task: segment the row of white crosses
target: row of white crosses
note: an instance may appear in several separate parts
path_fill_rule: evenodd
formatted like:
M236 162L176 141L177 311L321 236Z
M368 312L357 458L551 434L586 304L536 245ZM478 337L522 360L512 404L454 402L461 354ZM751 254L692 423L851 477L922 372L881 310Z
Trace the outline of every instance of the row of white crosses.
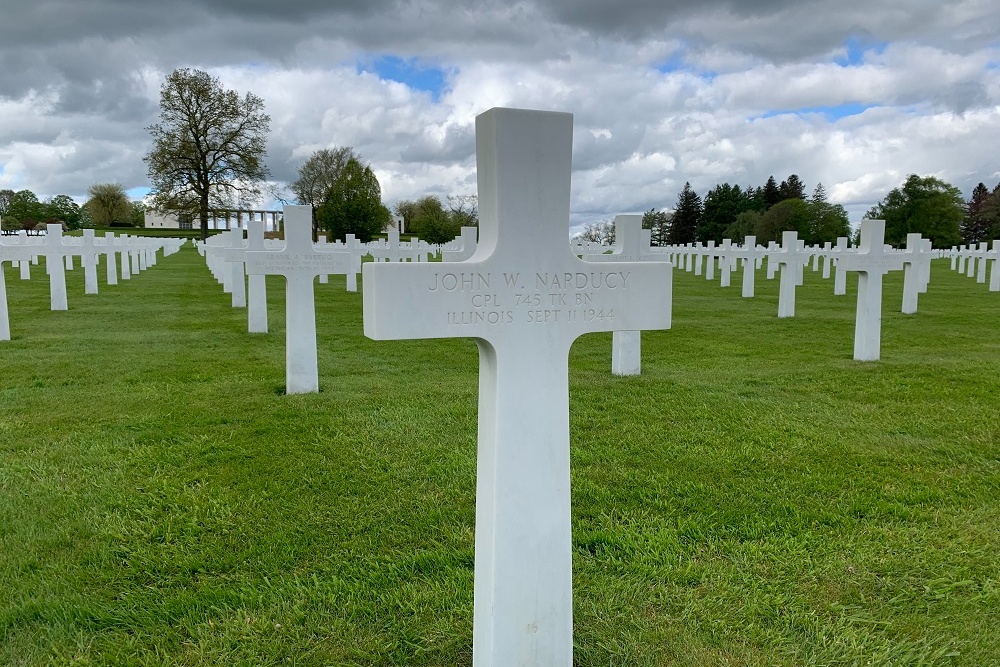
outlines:
M976 281L981 284L987 282L988 265L993 264L989 270L989 291L1000 291L1000 240L993 240L991 246L990 242L981 242L977 245L965 245L953 248L947 253L951 260L951 269L963 273L970 278L975 277Z
M285 206L285 240L265 240L262 221L249 221L246 243L239 227L214 236L198 246L214 276L232 296L232 306L236 308L248 307L248 332L267 333L266 275L283 275L286 281L286 393L309 393L318 391L318 355L316 347L314 278L319 277L321 284L331 274L346 274L348 291L357 291L357 277L364 255L371 254L376 261L426 261L433 249L428 244L416 240L400 243L398 232L390 232L388 242L360 243L353 234L348 234L344 243L327 244L321 235L319 244L311 241L311 206ZM476 228L466 227L445 254L445 260L455 261L472 255L476 247ZM248 276L250 290L243 291Z
M65 271L73 268L73 257L80 257L85 274L85 294L98 294L97 268L100 256L104 256L107 269L107 284L114 285L118 284L117 255L121 257L121 279L130 279L132 274L156 263L156 252L162 248L167 255L176 252L184 241L180 239L156 239L117 237L109 231L103 240L96 238L92 229L83 230L83 236L78 240L63 237L61 224L49 224L44 236L30 239L25 235L20 235L12 242L0 241L0 274L5 261L15 262L19 265L22 279L30 279L30 264L45 256L50 289L50 309L56 311L68 310L68 302ZM9 316L4 275L0 276L0 340L10 340Z
M766 251L757 246L755 237L747 237L744 247L734 247L727 239L717 248L711 242L704 247L699 244L667 248L676 257L683 257L685 265L697 274L700 270L699 261L703 256L709 260L706 270L706 279L713 279L711 258L719 257L722 286L728 286L730 269L736 258L744 258L743 297L753 297L756 261L762 254L768 258L767 278L772 278L780 272L778 318L794 317L796 287L802 284L805 266L811 262L814 271L819 271L821 258L824 278L830 278L832 262L836 259L834 294L846 295L846 275L848 271L858 271L860 285L856 324L855 360L875 360L879 358L881 310L881 276L891 270L905 270L902 312L908 314L916 313L919 294L926 291L930 276L930 261L939 254L931 248L931 242L917 234L908 235L906 250L897 252L884 245L884 221L864 221L861 228L862 248L854 251L848 250L846 237L839 238L835 249L829 242L822 247L807 248L795 231L784 231L781 244L771 243ZM878 318L874 316L876 304L879 310Z

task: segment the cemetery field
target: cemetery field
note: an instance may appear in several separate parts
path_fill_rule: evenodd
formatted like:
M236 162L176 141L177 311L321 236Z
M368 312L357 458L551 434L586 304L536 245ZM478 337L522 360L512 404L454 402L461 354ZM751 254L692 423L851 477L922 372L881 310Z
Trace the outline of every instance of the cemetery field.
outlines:
M472 340L374 342L362 336L361 293L346 293L342 276L316 286L321 393L285 396L283 280L268 278L270 334L246 334L246 310L235 310L191 246L113 288L99 269L100 294L85 297L82 268L67 273L69 312L50 312L44 269L33 266L30 282L5 267L13 340L0 345L0 665L418 665L471 666L478 355ZM852 361L857 277L848 277L848 296L833 297L833 283L807 268L793 319L776 319L778 282L757 271L757 298L741 299L738 273L729 289L674 268L673 330L643 333L642 376L612 377L610 333L579 338L570 355L575 663L582 666L998 665L1000 653L1000 296L936 260L917 315L901 315L902 273L886 276L881 362Z

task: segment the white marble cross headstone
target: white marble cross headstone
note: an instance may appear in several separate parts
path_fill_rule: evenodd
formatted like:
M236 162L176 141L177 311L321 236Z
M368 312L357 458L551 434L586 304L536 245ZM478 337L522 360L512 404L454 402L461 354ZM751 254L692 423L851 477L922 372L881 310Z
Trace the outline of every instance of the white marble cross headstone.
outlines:
M836 244L836 256L837 262L834 277L834 295L846 295L846 271L840 266L840 259L847 255L850 251L848 249L848 237L838 237Z
M830 279L832 243L830 242L825 242L823 246L822 255L822 279Z
M769 268L772 261L776 263L780 269L780 276L778 310L778 318L794 317L795 305L796 287L800 282L801 270L809 260L810 253L803 248L799 242L796 231L783 231L782 236L781 250L769 253Z
M859 281L855 332L854 359L864 361L878 360L880 356L880 339L882 308L882 291L883 275L892 270L902 270L905 260L904 256L891 250L887 251L884 242L885 221L879 220L866 220L861 221L861 245L856 253L846 254L840 258L837 266L845 271L859 271Z
M46 257L46 271L49 275L50 295L50 310L68 310L64 257L67 253L67 249L62 240L62 224L48 224L46 236L43 243L43 250L41 254Z
M97 265L97 260L99 251L95 243L94 229L84 229L83 233L81 249L81 263L84 269L85 277L85 294L98 294Z
M18 262L20 267L20 276L21 280L30 280L30 267L33 259L38 260L33 256L21 260ZM29 242L26 230L21 229L17 235L18 243L22 245L28 245Z
M250 275L283 275L286 279L286 394L319 392L318 363L315 318L314 279L322 273L344 273L350 268L349 253L343 252L317 251L312 242L312 219L310 206L284 206L285 245L282 250L255 250L246 252L246 272Z
M992 249L987 253L986 258L991 262L989 291L995 292L1000 291L1000 240L993 240Z
M106 232L103 246L99 246L99 252L105 255L106 273L106 281L108 285L117 285L118 281L117 260L115 242L115 236L113 232Z
M248 293L247 297L248 319L248 333L268 333L268 319L266 289L266 276L262 274L248 275ZM264 219L249 219L247 233L247 251L264 251Z
M926 253L924 241L919 233L912 233L907 235L906 252L905 256L903 296L901 312L905 314L915 314L918 309L918 298L920 293L925 290L924 280L931 261L930 253Z
M642 215L618 215L614 217L615 233L615 241L612 254L601 254L585 255L584 260L590 262L646 262L650 261L667 262L667 256L651 249L651 231L642 227ZM612 374L620 376L641 375L641 332L614 330L612 336ZM672 270L671 279L663 288L672 293Z
M479 245L473 257L462 263L371 263L364 265L364 334L376 340L473 337L479 348L480 365L473 660L475 667L525 665L570 667L572 663L572 562L569 447L568 352L574 340L583 333L613 330L662 329L670 326L669 263L608 262L599 265L583 262L572 253L568 240L572 145L571 114L493 108L476 118L478 180L481 209Z
M718 255L720 278L720 287L730 287L731 281L731 273L734 267L733 256L733 245L731 239L723 239L718 251Z
M243 230L238 225L228 232L229 247L223 250L222 255L225 259L224 268L228 273L232 308L239 308L247 307L245 267L245 260L246 246L244 245Z
M476 249L478 228L469 226L462 226L460 235L456 240L461 244L461 249L446 249L442 251L442 261L451 262L463 261L472 256Z
M976 281L981 284L985 284L987 275L986 267L988 256L989 242L980 242L977 252L978 265L976 275Z
M743 258L742 293L742 297L747 298L752 298L755 294L755 278L758 259L762 258L767 252L756 244L756 238L753 234L745 237L743 250L742 248L740 252Z
M30 246L21 243L11 244L4 244L0 238L0 341L7 341L11 339L4 267L4 262L26 262L30 260L35 250Z
M119 248L119 256L121 264L121 276L122 280L130 280L131 276L130 252L128 246L128 235L123 234L114 241L117 248Z

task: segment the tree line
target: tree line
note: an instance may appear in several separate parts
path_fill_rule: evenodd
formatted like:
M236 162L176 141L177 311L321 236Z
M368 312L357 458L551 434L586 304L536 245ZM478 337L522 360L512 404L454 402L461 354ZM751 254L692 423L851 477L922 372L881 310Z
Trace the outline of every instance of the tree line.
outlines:
M49 224L62 224L68 229L120 226L124 227L143 226L146 207L143 202L130 200L122 185L115 183L93 184L88 190L88 199L81 207L70 195L61 194L42 201L31 189L16 191L9 189L0 190L0 222L4 231L31 230Z
M782 231L794 231L811 246L836 241L837 237L851 237L848 215L842 205L828 203L825 187L819 182L808 198L801 178L793 174L779 184L772 175L763 186L743 188L726 183L712 187L703 198L686 182L672 211L651 209L643 215L643 226L651 231L651 241L655 246L713 241L719 244L725 237L741 244L746 236L753 235L758 243L780 241ZM975 188L969 201L964 201L958 188L933 176L923 177L913 174L901 186L894 188L865 214L867 218L886 220L885 242L899 246L905 245L907 234L919 233L940 248L1000 239L1000 183L991 192L982 182ZM608 244L614 242L614 229L611 220L586 225L581 239Z

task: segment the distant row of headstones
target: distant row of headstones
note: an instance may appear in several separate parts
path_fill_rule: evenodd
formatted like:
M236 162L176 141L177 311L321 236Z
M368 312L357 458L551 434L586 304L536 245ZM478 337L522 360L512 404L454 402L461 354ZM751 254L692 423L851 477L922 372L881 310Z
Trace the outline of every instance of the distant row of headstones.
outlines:
M868 361L880 359L882 276L891 271L904 271L902 313L917 313L919 294L927 291L932 259L951 256L953 267L985 282L988 262L993 262L990 290L1000 291L1000 242L995 242L991 251L986 243L974 248L956 247L949 251L935 250L918 234L908 234L906 249L896 250L884 243L884 221L864 220L861 227L861 248L850 248L846 236L823 246L807 247L794 231L784 232L781 244L757 245L751 235L739 246L726 239L717 247L714 243L651 247L649 230L641 228L641 216L623 215L615 217L616 245L573 242L572 253L587 262L667 262L713 281L717 267L721 287L730 287L732 273L742 267L742 297L754 297L756 271L767 261L767 279L780 275L778 318L794 317L796 288L803 283L804 270L809 264L826 279L833 277L833 294L845 295L847 272L859 273L854 359ZM401 242L398 233L390 233L388 239L366 244L349 234L344 242L327 243L323 236L317 244L311 241L311 208L289 205L284 212L286 240L265 240L261 221L217 235L197 246L212 273L232 297L232 307L247 307L249 333L267 332L265 275L283 275L286 279L286 392L307 393L319 391L313 281L317 277L324 284L330 275L345 275L347 291L357 291L357 275L366 256L377 262L426 262L438 254L443 262L461 262L472 257L477 245L476 228L463 228L461 236L445 246L433 246L419 240ZM641 338L638 331L614 329L612 345L612 372L617 375L638 375L641 371ZM471 308L454 311L449 315L456 324L495 320L494 325L509 319L495 294L484 294ZM535 293L514 297L538 308L533 318L556 321L564 304ZM442 273L435 288L448 292L468 288L462 281L481 281L475 273ZM587 309L582 316L613 320L611 312ZM670 283L659 287L670 293Z
M961 270L968 263L967 276L976 275L979 283L986 282L987 263L993 263L989 290L1000 291L1000 241L993 241L992 251L986 242L974 247L955 247L950 250L934 250L930 240L909 233L905 249L897 250L884 243L884 220L863 220L861 226L861 248L849 248L847 237L838 238L836 245L806 247L794 231L784 231L781 244L772 242L765 248L756 244L755 236L748 236L743 245L736 245L726 238L718 247L714 242L652 248L649 240L650 232L641 228L641 216L617 216L616 221L616 244L612 248L591 244L578 244L575 249L587 261L619 260L630 261L669 261L687 271L713 281L717 260L721 287L729 287L731 274L742 262L743 270L742 296L749 298L755 294L755 270L767 259L767 278L772 279L780 271L778 318L794 317L796 287L802 284L805 267L811 263L813 271L819 271L821 261L823 278L828 279L835 268L833 295L846 295L846 273L859 273L859 288L855 335L854 359L867 361L878 360L880 356L882 277L890 271L904 270L904 285L901 311L906 314L917 313L919 294L927 291L932 259L951 256L953 269ZM612 360L613 373L625 375L639 374L640 366L639 338L636 332L616 332Z
M185 243L183 239L118 236L109 231L103 238L96 237L92 229L83 230L83 237L64 237L61 224L48 224L44 235L30 236L22 232L15 236L0 237L0 341L10 340L9 316L5 276L2 267L8 261L19 268L21 280L31 279L31 265L39 265L39 258L45 257L45 269L49 279L51 310L68 310L68 301L65 271L74 269L77 257L84 270L86 294L98 294L97 270L102 257L106 267L107 285L118 285L120 260L121 280L129 280L132 276L157 263L157 252L162 250L165 256L175 252Z

